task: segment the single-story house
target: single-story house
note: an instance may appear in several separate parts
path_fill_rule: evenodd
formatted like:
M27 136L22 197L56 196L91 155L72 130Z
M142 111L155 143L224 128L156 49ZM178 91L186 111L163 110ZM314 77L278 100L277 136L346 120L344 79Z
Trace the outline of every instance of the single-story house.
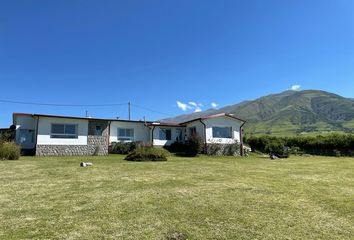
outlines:
M240 145L241 154L243 153L242 130L245 121L231 114L223 113L197 118L186 122L178 123L166 123L160 122L94 118L47 115L41 114L13 113L13 125L16 129L15 139L24 151L31 152L36 155L42 156L55 155L89 155L96 154L103 155L108 154L109 145L113 142L131 142L138 141L144 143L145 145L160 146L170 145L174 142L185 142L193 133L198 135L203 139L206 150L207 145L211 143L231 144L237 141Z

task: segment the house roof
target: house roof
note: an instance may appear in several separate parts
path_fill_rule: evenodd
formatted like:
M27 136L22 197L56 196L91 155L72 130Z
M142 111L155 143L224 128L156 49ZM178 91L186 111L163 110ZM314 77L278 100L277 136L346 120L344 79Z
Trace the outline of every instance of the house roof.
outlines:
M180 123L170 123L160 122L144 121L116 119L93 118L87 117L66 116L53 115L41 114L19 113L13 113L13 116L31 116L46 117L65 118L76 119L104 121L108 121L129 122L144 123L148 126L156 126L177 127L181 127L185 126L185 124L196 121L215 118L220 117L226 117L243 122L247 122L246 121L232 114L224 113L215 114L211 115L204 116L184 122Z
M184 122L180 123L181 125L184 124L196 121L202 120L215 118L220 117L228 117L245 123L246 121L232 114L226 113L218 113L220 114L215 114L211 115L203 116L199 118L194 119Z
M33 116L46 117L63 118L77 119L88 120L106 121L112 121L129 122L146 123L153 123L150 121L145 121L131 120L111 119L97 118L85 117L67 116L52 115L44 114L38 114L20 113L13 113L13 116Z

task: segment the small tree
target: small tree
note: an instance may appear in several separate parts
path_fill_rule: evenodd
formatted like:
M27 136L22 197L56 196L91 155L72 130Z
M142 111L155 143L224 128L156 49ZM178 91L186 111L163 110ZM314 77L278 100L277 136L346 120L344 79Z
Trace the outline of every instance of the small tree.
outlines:
M287 158L289 155L289 151L288 149L282 141L276 139L269 141L265 146L265 152L269 154L271 156L275 156L281 158Z

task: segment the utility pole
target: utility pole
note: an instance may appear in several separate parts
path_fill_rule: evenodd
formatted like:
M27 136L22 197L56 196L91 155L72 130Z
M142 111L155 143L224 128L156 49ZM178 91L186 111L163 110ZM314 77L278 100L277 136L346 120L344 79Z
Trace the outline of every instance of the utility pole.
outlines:
M128 105L128 119L131 120L131 103L129 100Z

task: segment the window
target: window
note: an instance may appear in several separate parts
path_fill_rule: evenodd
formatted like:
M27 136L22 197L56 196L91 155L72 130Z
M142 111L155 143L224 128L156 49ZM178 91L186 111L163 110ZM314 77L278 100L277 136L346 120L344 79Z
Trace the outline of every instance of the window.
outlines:
M51 127L51 138L78 138L77 130L77 126L79 125L73 124L52 124Z
M196 131L196 127L190 127L189 130L189 135L191 136L196 134L197 132Z
M232 138L232 127L212 127L212 130L213 138Z
M178 142L182 142L183 138L183 136L182 129L176 129L176 141Z
M162 140L171 140L171 129L160 129L159 134L159 139Z
M117 137L118 135L118 141L134 141L134 129L128 128L118 128L118 129L117 133L118 131Z
M95 129L95 136L102 136L102 127L100 126L96 126Z

